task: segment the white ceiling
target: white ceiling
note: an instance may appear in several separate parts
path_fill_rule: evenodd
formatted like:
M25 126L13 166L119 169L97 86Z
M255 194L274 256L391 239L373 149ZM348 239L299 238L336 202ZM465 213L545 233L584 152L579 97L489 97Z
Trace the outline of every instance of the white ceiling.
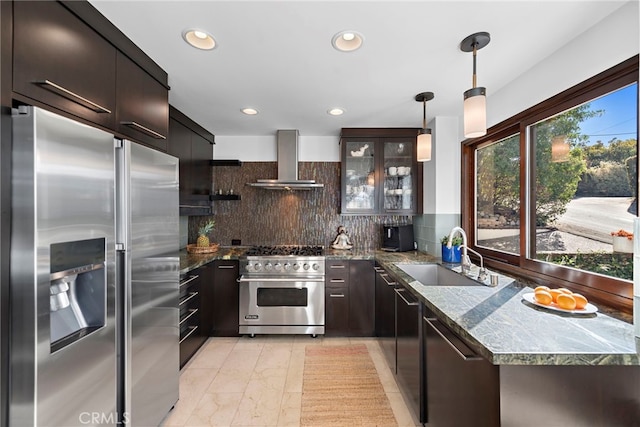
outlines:
M435 99L427 103L427 116L461 116L463 92L471 87L472 54L459 51L460 40L473 33L485 30L491 34L491 44L478 52L478 86L486 86L489 109L492 94L615 10L627 1L396 1L241 1L137 1L89 0L93 5L119 28L169 74L170 103L216 135L274 135L277 129L299 129L302 135L326 136L339 135L341 127L421 127L423 105L413 100L416 93L434 91ZM337 52L331 45L332 35L343 30L356 30L366 38L361 49L350 53ZM219 45L214 50L204 51L189 47L180 36L187 28L204 29L213 35ZM329 116L325 111L336 106L346 109L346 113L340 117ZM239 111L248 105L261 111L258 116L246 116Z

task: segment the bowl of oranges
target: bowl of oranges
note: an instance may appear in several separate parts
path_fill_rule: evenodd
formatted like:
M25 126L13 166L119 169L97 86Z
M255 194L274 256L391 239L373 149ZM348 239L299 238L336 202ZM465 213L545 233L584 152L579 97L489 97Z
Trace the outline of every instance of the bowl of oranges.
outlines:
M589 314L597 312L597 307L588 302L587 298L580 294L565 288L560 288L552 289L546 286L537 286L533 293L524 293L523 299L537 306L552 310L570 313Z

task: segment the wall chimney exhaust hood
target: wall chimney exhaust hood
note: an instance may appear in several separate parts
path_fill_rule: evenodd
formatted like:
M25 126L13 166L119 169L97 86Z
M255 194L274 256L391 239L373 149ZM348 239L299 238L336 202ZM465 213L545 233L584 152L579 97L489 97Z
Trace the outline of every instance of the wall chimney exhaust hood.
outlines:
M277 149L278 179L260 179L253 183L248 183L249 186L275 190L309 190L315 188L321 188L325 185L316 183L314 180L302 180L298 179L298 139L299 133L297 129L295 130L277 130Z

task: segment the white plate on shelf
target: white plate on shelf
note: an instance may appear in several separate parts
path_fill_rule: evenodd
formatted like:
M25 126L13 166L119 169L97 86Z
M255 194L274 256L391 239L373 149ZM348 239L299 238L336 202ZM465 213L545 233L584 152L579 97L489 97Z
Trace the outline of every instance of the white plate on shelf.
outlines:
M544 305L537 302L534 297L534 292L522 294L522 298L526 301L529 302L537 306L553 311L575 314L592 314L597 312L598 310L596 306L590 303L587 303L586 307L582 309L567 310L559 307L554 303L550 305Z

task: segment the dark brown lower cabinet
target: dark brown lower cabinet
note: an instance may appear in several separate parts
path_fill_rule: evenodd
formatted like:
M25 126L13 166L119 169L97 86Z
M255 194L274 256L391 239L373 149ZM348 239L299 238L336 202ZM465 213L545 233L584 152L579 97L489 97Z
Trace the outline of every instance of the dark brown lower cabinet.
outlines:
M325 336L374 336L375 322L375 277L373 267L373 261L365 260L326 260L325 294Z
M203 315L203 305L205 302L206 284L204 279L201 275L200 269L195 269L185 275L180 281L179 305L180 313L179 323L180 333L180 368L182 368L208 338L208 334L202 325L205 319Z
M212 292L212 325L210 331L210 336L239 336L239 289L237 281L239 274L239 264L237 260L217 260L212 263L213 267Z
M477 354L460 338L439 321L429 310L425 309L423 314L424 358L426 388L423 402L426 406L426 420L428 426L449 426L453 427L464 426L500 426L500 391L498 367ZM521 385L526 388L526 384Z
M349 304L349 289L345 286L327 286L325 289L325 336L348 336L349 332L349 317L350 313Z
M375 279L374 262L369 260L349 260L349 336L360 336L373 337L375 332Z

